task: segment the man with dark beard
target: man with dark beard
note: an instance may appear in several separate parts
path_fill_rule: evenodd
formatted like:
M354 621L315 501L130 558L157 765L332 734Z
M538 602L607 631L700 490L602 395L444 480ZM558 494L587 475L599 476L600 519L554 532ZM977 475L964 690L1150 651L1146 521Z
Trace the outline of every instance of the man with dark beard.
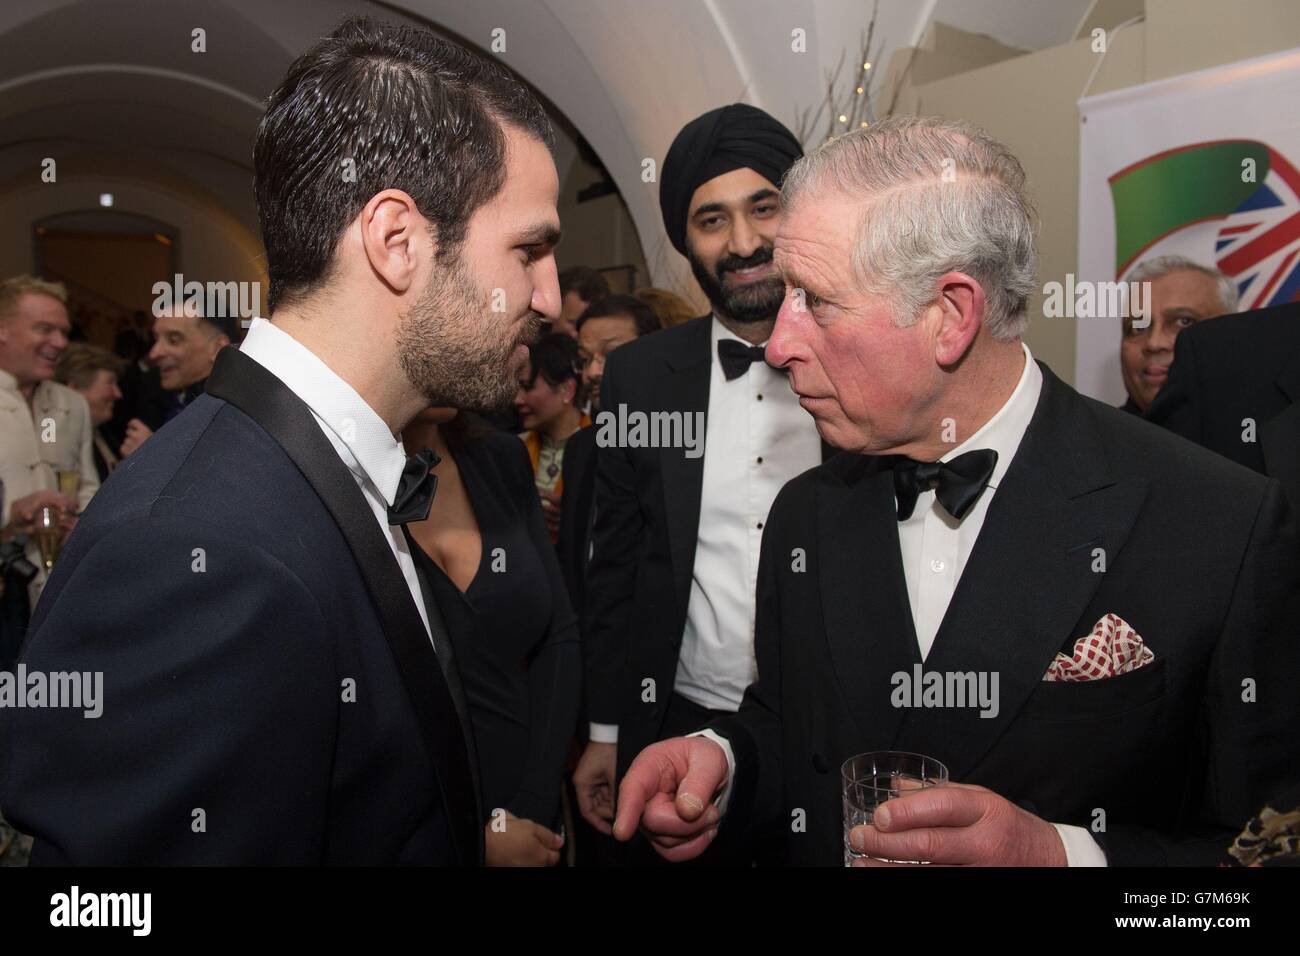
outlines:
M599 403L604 415L675 414L704 422L704 455L679 447L600 447L597 455L596 504L583 614L590 739L573 777L582 814L596 829L609 834L616 800L615 783L634 756L649 743L701 727L715 715L735 712L753 676L754 591L759 545L770 502L785 482L822 461L823 448L811 418L800 408L782 373L763 363L763 350L784 297L784 284L772 265L773 242L781 216L778 183L802 152L797 139L774 118L752 106L736 104L711 111L688 124L675 139L662 167L660 201L666 232L685 257L713 307L713 313L627 344L608 357ZM719 864L748 862L752 848L717 845L706 859ZM659 859L645 846L633 847L629 860L648 864Z
M550 124L535 98L504 70L424 31L354 18L298 58L269 100L254 145L255 186L270 280L270 320L255 320L241 348L221 351L204 395L139 450L89 506L63 552L38 607L20 665L29 673L98 674L106 696L84 708L0 709L1 803L16 826L36 837L31 862L59 864L476 864L483 860L482 808L464 695L442 614L421 586L406 525L430 514L439 458L426 448L408 458L398 433L430 405L477 409L507 402L541 320L560 313L554 249L559 233Z

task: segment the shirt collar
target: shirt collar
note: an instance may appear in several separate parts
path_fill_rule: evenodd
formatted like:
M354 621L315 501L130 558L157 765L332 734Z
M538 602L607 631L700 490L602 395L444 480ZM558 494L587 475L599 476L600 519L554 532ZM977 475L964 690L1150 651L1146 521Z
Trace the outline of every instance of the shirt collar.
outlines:
M368 478L386 502L392 505L408 457L401 443L388 429L385 423L355 390L308 348L268 320L259 317L252 320L240 351L266 368L308 405L322 423L351 453L353 462L344 461L358 477Z
M949 461L968 450L988 448L997 452L997 463L988 482L988 487L996 489L1015 455L1036 409L1043 382L1042 374L1027 345L1022 342L1025 364L1015 389L1001 408L978 430L940 460Z

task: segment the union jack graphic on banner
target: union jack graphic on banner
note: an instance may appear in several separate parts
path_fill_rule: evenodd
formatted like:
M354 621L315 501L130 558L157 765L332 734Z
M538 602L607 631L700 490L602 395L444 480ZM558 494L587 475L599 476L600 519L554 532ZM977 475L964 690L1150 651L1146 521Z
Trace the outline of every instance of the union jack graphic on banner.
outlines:
M1267 175L1256 191L1223 222L1216 241L1217 267L1237 283L1242 311L1276 305L1296 300L1300 293L1300 174L1281 154L1270 148Z

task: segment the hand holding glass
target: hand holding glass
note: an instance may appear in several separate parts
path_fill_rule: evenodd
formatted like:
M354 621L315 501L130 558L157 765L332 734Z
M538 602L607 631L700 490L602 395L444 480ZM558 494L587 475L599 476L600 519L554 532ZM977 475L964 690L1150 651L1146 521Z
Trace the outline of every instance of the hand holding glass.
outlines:
M842 786L844 866L851 866L853 861L868 856L852 850L849 840L850 831L854 828L872 823L875 809L882 803L911 791L945 784L948 780L948 769L934 758L908 752L884 751L860 754L845 761L841 768Z

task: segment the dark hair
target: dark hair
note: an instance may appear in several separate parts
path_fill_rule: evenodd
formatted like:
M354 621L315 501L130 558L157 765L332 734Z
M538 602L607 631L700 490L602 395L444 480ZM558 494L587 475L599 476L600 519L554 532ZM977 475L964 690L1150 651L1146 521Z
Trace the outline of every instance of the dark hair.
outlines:
M539 101L522 83L502 68L426 31L352 16L294 61L280 85L271 94L255 135L254 184L269 276L268 311L315 288L330 275L336 245L344 229L375 194L390 187L406 191L435 228L439 260L453 262L472 214L500 191L505 179L505 124L516 126L551 147L554 133ZM343 176L351 168L356 182Z
M492 434L495 430L490 422L477 413L462 409L451 419L438 426L439 432L451 450L460 450Z
M553 332L543 336L530 347L530 377L527 381L530 388L539 376L553 387L558 387L570 380L578 381L580 375L578 368L578 346L576 340L566 334Z
M213 333L226 336L232 344L238 345L241 339L240 330L241 319L232 315L209 315L201 313L196 317L201 324L205 324Z
M633 320L638 337L660 330L662 327L658 316L650 306L632 295L613 294L588 307L577 320L575 327L579 331L585 322L591 319L614 317L625 317Z
M571 291L576 292L580 299L588 303L594 303L610 295L610 287L605 277L595 269L583 266L574 266L559 272L558 279L562 298Z

